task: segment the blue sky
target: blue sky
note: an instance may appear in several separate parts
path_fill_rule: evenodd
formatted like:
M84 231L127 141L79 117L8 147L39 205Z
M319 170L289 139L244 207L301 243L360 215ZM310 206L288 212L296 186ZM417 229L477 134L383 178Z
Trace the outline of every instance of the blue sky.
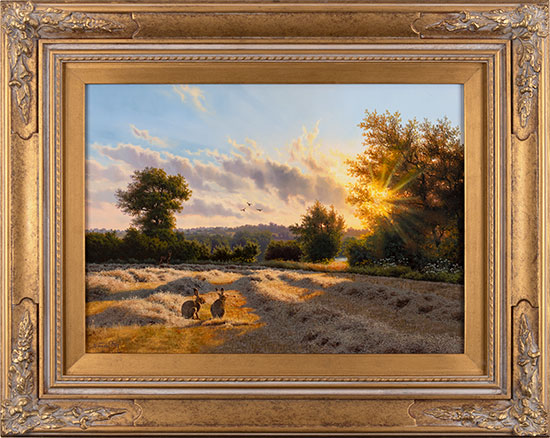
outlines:
M426 85L404 84L300 84L236 85L231 84L150 85L111 84L86 86L87 228L127 228L131 218L121 213L115 206L114 190L126 187L133 171L149 165L165 168L168 173L181 173L189 182L194 195L177 217L178 227L221 226L274 222L286 225L297 222L307 206L317 199L327 204L334 204L344 215L349 226L360 226L351 209L345 202L345 187L348 182L344 161L362 151L360 124L366 110L400 112L404 121L413 118L434 120L447 116L454 125L463 125L463 91L461 85L433 84Z

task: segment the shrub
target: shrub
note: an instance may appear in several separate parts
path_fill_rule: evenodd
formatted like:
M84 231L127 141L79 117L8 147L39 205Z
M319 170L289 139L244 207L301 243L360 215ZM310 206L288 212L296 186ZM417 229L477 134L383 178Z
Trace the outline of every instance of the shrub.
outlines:
M238 245L239 246L245 247L248 242L256 242L259 246L259 254L255 255L255 259L262 260L264 259L265 252L267 247L270 242L272 237L272 233L266 230L262 231L251 229L246 226L244 226L237 230L231 239L230 244L231 248L235 249Z
M183 261L187 261L208 260L210 256L210 252L208 247L204 244L197 241L191 240L180 240L171 245L172 257L174 260Z
M248 241L244 247L238 246L234 248L232 256L232 260L240 262L251 263L255 261L257 257L260 253L260 248L258 243L253 241Z
M211 258L212 260L217 261L226 262L231 260L233 255L231 250L228 246L224 245L220 245L222 246L218 246L212 251Z
M375 249L372 241L368 239L364 239L358 240L351 241L346 245L345 252L348 262L350 266L355 266L370 265L374 264L378 257L377 257L375 253Z
M122 246L124 255L129 259L133 259L137 260L142 261L149 257L148 250L148 237L146 236L135 228L131 227L126 232L126 234L123 239Z
M299 261L303 255L301 248L297 241L293 240L289 241L271 241L268 246L265 255L265 260L282 260Z
M85 255L87 263L102 263L112 259L116 259L122 256L122 240L113 232L102 233L94 232L87 232L85 236Z

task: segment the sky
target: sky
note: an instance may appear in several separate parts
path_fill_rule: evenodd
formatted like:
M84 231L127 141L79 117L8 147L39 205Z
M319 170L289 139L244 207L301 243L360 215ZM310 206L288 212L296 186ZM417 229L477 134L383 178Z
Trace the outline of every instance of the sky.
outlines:
M132 218L116 208L115 190L126 188L134 171L150 166L163 168L168 174L182 174L190 186L192 195L176 218L178 228L233 226L274 222L286 226L299 222L307 207L318 200L327 205L333 205L344 217L348 227L361 228L360 222L346 201L347 187L352 181L346 171L345 161L363 151L360 123L366 111L400 111L403 122L411 119L435 121L445 116L455 125L463 127L463 87L456 84L128 84L92 84L86 86L86 228L127 229Z

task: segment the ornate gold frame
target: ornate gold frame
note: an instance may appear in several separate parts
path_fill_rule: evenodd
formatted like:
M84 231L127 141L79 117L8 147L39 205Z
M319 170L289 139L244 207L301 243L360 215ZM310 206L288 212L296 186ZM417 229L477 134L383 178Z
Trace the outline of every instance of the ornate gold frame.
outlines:
M533 3L522 5L500 3L437 5L423 2L391 3L335 2L327 3L209 2L107 3L68 0L57 4L43 1L2 3L2 109L0 199L2 433L9 435L59 433L74 435L89 427L93 434L350 434L484 434L547 435L550 392L548 293L550 284L548 227L550 211L549 112L548 5ZM453 81L473 84L465 94L467 141L478 143L477 154L467 154L467 169L482 182L466 191L483 211L480 230L486 238L467 240L467 276L466 349L464 357L382 355L372 358L329 357L325 362L304 371L264 363L255 371L243 366L243 357L223 358L234 368L227 375L203 375L196 371L205 363L176 355L161 358L172 367L153 373L135 357L124 357L116 373L110 356L86 358L77 340L84 330L77 316L83 291L82 274L70 264L82 257L82 225L82 156L83 84L93 81L120 82L133 67L137 81L147 81L154 69L168 83L188 73L191 81L206 77L222 82L221 76L254 81L259 72L276 82L283 72L300 82L312 64L322 72L315 80L325 82L363 71L387 77L392 66L393 81ZM406 359L409 372L398 364Z

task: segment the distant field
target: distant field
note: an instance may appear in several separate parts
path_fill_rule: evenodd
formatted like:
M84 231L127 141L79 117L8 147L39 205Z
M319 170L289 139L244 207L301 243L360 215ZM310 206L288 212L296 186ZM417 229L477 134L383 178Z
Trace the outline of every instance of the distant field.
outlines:
M87 351L101 353L327 353L463 353L463 285L344 273L336 265L333 272L322 272L228 265L184 264L167 268L88 264L86 277L87 293ZM206 302L200 309L199 320L184 319L180 313L182 303L191 298L193 288L197 288ZM217 298L215 287L225 287L227 297L224 319L211 319L210 306Z

